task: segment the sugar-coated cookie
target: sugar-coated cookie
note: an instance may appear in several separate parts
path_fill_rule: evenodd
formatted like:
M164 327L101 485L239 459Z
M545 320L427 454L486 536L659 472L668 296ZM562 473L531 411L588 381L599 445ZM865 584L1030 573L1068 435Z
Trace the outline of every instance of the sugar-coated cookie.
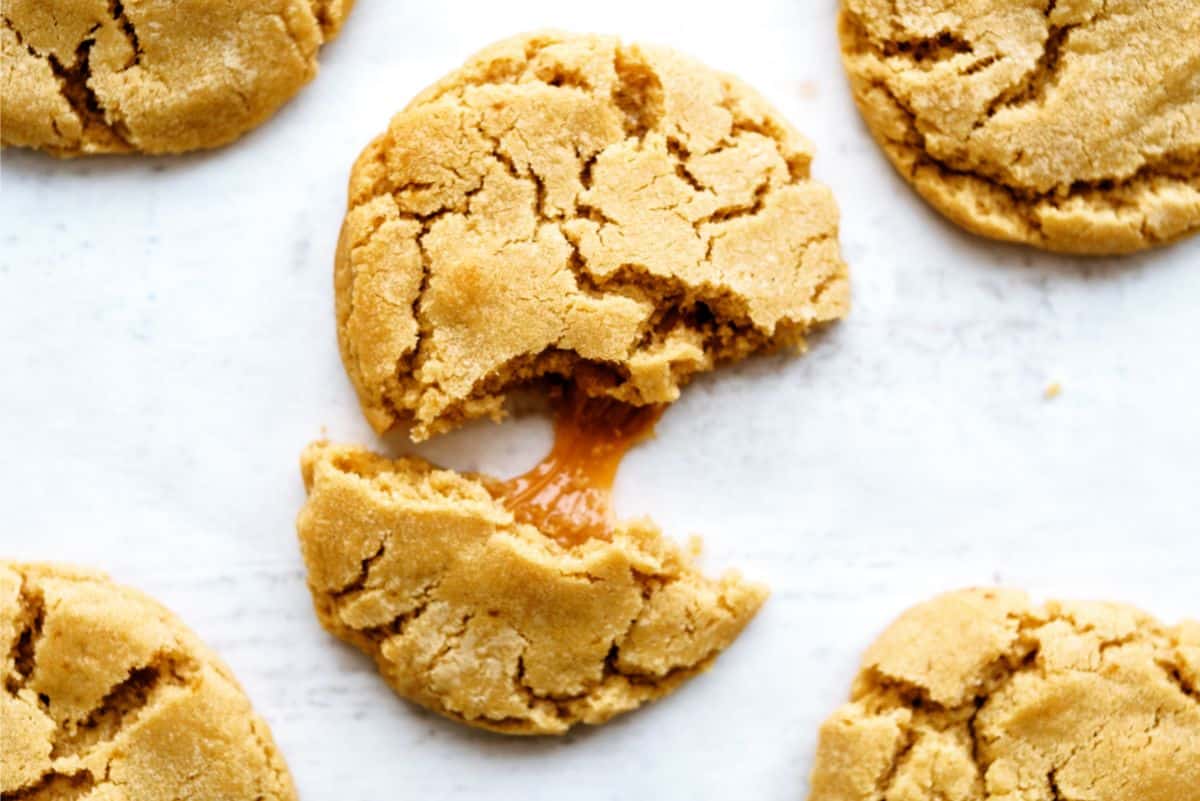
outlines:
M978 234L1052 250L1088 254L1118 254L1168 243L1200 228L1200 2L1186 0L843 0L840 27L842 50L856 102L871 131L897 169L927 201L956 223Z
M100 573L68 567L0 562L0 646L3 650L4 689L0 694L0 793L6 799L85 799L89 801L173 801L180 798L232 801L296 801L293 783L265 722L257 716L228 668L169 612L139 592L114 584Z
M1200 622L1168 627L1132 607L1112 603L1052 602L1035 607L1022 592L978 589L950 593L906 611L867 649L850 701L822 725L809 801L941 801L948 799L979 801L1199 801L1200 789Z
M265 121L317 73L317 49L337 32L353 0L175 0L168 2L93 0L4 0L0 78L0 100L3 104L2 144L43 149L60 156L126 152L173 153L225 145Z

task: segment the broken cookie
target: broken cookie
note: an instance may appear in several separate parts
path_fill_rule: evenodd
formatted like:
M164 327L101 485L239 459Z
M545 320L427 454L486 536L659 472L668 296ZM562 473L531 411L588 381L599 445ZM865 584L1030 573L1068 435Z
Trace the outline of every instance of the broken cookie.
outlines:
M175 153L227 144L266 120L316 74L318 48L336 34L353 0L243 0L235 3L210 0L148 3L105 0L4 0L2 32L3 64L0 74L0 99L4 105L3 144L43 149L59 156L128 152Z
M663 539L651 522L612 522L602 477L585 478L578 459L589 452L578 429L540 466L510 483L440 470L415 457L391 461L356 448L314 443L303 455L303 474L308 496L297 525L316 611L326 629L372 656L395 692L442 715L474 726L511 734L560 734L576 723L598 724L669 692L706 667L736 638L764 601L766 591L731 574L717 581L701 576L686 553ZM630 431L645 425L623 416Z
M336 257L337 322L342 358L369 422L379 432L407 423L415 441L454 427L468 419L499 416L509 389L549 376L567 380L586 394L643 406L671 402L689 377L720 363L781 346L801 346L812 329L846 314L849 284L837 243L837 210L830 190L810 178L811 146L752 89L665 48L625 45L610 37L543 32L498 42L416 98L361 155L350 174L349 202Z
M1053 602L1035 607L1023 593L1003 590L968 590L945 595L907 611L869 647L852 691L852 700L822 725L809 801L936 801L943 798L986 801L1051 801L1071 799L1094 801L1196 801L1200 794L1200 623L1190 621L1172 628L1131 607L1113 603Z
M4 649L4 689L0 696L0 794L6 799L73 799L163 801L185 798L237 801L295 801L293 782L264 721L257 716L228 668L171 614L145 595L114 584L102 574L73 568L0 562L0 636Z
M938 0L900 4L886 0L843 0L840 21L842 52L857 104L871 131L897 169L928 202L953 221L977 234L1058 251L1094 254L1124 253L1168 243L1200 228L1200 4L1192 0L1084 0L1036 2L1005 0Z

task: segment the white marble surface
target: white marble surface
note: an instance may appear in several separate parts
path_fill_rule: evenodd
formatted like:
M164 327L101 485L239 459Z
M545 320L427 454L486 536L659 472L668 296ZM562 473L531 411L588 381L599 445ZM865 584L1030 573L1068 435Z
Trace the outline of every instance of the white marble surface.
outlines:
M818 723L844 697L860 649L902 607L942 589L1002 581L1044 595L1121 598L1170 619L1200 613L1200 333L1200 239L1151 254L1118 260L1071 260L975 240L939 220L894 176L855 116L836 57L833 0L744 0L736 5L615 0L592 4L513 0L502 4L360 0L340 39L324 50L322 75L268 125L223 151L184 158L62 161L6 151L0 205L0 484L3 500L0 551L6 557L89 562L160 597L227 658L274 729L305 798L802 799ZM464 730L394 699L365 658L325 636L311 614L291 521L302 501L296 456L316 436L372 442L335 353L330 272L347 170L358 150L411 95L493 38L544 25L605 31L676 46L758 85L819 147L814 173L833 186L843 209L842 244L853 271L854 313L800 359L766 358L699 380L663 418L658 438L633 452L618 482L621 513L651 514L674 536L703 533L711 570L736 566L771 585L775 593L757 621L711 671L668 699L608 725L555 740L510 740ZM502 426L478 425L419 449L453 466L513 473L532 463L550 440L546 421L527 419ZM1047 402L1042 391L1056 380L1063 394Z

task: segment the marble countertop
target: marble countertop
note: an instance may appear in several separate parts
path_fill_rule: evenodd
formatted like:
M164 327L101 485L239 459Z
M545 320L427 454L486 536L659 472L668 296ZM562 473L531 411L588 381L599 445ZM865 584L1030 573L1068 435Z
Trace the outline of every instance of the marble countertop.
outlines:
M1131 601L1168 620L1200 613L1200 336L1200 239L1123 260L1069 259L978 240L941 221L894 175L858 120L836 57L833 0L745 0L737 5L612 0L594 5L531 0L494 4L359 1L340 38L324 50L320 77L267 125L223 151L180 158L58 161L27 152L4 152L0 201L0 419L3 556L89 563L160 598L226 657L271 725L306 799L732 799L802 799L818 724L845 697L860 650L904 606L942 590L997 581L1042 595ZM331 262L349 165L359 150L412 95L494 38L540 26L602 31L675 46L760 87L818 146L814 173L833 187L843 211L841 240L855 286L852 317L813 342L806 357L756 359L696 381L661 421L658 437L634 450L619 477L616 500L622 515L650 514L673 536L704 535L707 570L739 569L774 589L765 610L715 668L663 701L606 725L554 740L509 740L463 729L395 699L364 657L326 636L311 613L292 522L303 498L297 459L303 444L322 435L400 450L410 446L371 437L338 360L332 318ZM548 421L525 418L503 425L480 424L422 446L418 452L454 467L514 474L534 462L550 441Z

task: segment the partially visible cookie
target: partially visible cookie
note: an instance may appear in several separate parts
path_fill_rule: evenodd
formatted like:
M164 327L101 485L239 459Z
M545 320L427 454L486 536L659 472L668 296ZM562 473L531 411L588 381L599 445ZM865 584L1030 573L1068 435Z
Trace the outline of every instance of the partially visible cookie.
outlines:
M4 799L67 799L163 801L185 798L237 801L294 801L297 793L265 722L257 716L227 667L170 613L141 593L114 584L100 573L73 568L0 562L0 642L3 648L4 689L0 695L0 792Z
M353 0L179 0L175 2L114 2L110 0L4 0L0 86L3 115L2 144L43 149L60 156L126 152L173 153L225 145L265 121L317 73L317 49L336 34Z
M665 48L622 44L614 38L549 32L516 37L493 45L416 98L361 155L350 174L349 205L336 257L337 319L342 357L369 422L380 432L407 423L418 440L481 416L499 417L507 390L549 375L569 380L586 393L639 405L671 402L691 375L758 351L803 344L807 332L846 313L849 283L837 244L837 209L829 189L810 178L811 146L752 89Z
M984 801L1198 801L1200 795L1200 623L1191 621L1169 628L1134 608L1112 603L1052 602L1036 607L1020 591L968 590L944 595L907 611L869 647L852 691L852 700L822 725L809 801L933 801L956 799Z
M1090 254L1118 254L1164 244L1200 229L1200 3L1190 0L936 0L843 0L839 26L844 60L858 106L871 131L898 170L925 199L953 221L977 234L1057 251Z
M414 458L391 461L355 448L316 443L303 454L303 474L309 496L297 523L316 611L326 629L370 654L396 693L445 716L474 726L512 734L559 734L578 723L598 724L669 692L706 667L735 639L763 602L766 591L731 574L720 580L707 579L647 521L616 525L610 536L565 546L533 526L515 521L494 481L442 471Z

